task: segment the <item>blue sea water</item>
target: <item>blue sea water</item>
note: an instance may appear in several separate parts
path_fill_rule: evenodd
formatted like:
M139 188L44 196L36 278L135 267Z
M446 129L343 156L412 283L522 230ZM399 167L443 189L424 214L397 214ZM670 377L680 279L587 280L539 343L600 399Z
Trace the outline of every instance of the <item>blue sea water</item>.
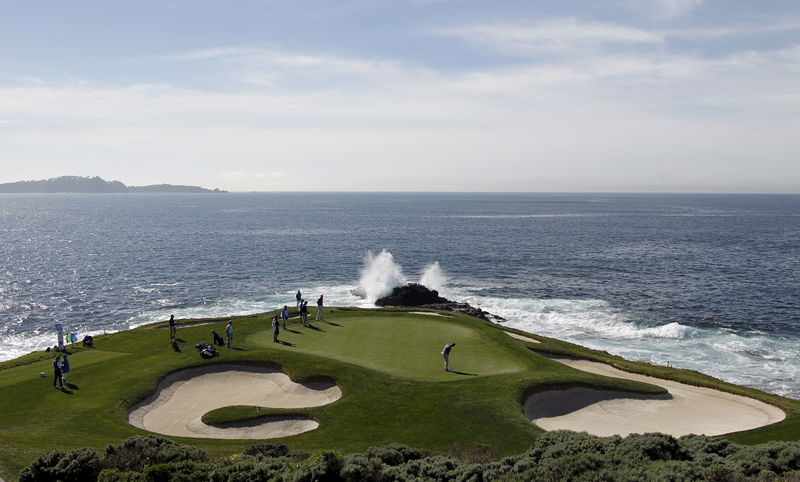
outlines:
M0 361L55 344L54 322L80 334L115 331L169 318L220 316L271 310L293 301L298 288L313 302L323 292L328 304L370 306L372 301L351 295L352 289L366 284L373 296L398 280L418 281L424 272L447 298L467 301L506 318L509 326L586 345L634 359L697 370L728 381L799 399L800 393L800 196L790 195L290 193L221 194L0 195ZM429 266L437 261L442 273Z

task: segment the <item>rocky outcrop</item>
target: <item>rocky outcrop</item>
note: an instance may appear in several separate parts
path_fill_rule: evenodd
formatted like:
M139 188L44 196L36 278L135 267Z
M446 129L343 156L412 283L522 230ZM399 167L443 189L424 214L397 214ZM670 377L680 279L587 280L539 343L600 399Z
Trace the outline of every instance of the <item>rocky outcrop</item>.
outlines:
M408 307L425 308L462 313L492 322L505 321L501 316L494 315L479 308L471 306L467 303L460 303L449 300L440 296L436 290L431 290L423 285L416 283L410 283L404 286L395 287L390 295L378 299L375 303L378 306L387 306Z
M417 307L429 304L442 303L451 303L447 299L439 296L438 291L429 289L423 285L416 283L410 283L404 286L395 287L390 295L378 299L375 303L378 306L394 306Z

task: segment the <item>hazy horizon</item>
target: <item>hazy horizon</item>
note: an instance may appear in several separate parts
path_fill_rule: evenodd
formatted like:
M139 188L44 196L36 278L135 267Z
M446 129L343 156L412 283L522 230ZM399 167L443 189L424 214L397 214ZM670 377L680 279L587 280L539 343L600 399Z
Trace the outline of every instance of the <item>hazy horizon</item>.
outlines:
M131 185L182 184L240 192L385 192L800 193L800 1L786 0L760 4L739 0L608 0L600 2L429 0L258 1L230 3L217 1L114 4L92 0L76 5L49 0L8 4L0 28L0 183L46 179L66 175L97 176Z

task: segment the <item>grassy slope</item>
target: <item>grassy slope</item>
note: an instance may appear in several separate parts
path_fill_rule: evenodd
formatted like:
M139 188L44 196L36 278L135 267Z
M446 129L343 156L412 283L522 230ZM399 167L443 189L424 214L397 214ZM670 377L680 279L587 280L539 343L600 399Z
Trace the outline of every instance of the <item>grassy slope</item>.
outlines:
M615 389L658 391L657 387L582 373L535 354L526 343L508 337L496 327L463 315L447 318L377 310L331 310L329 314L330 323L314 323L320 331L300 327L295 319L290 322L291 332L281 332L281 339L294 346L274 344L269 326L270 314L235 318L235 350L221 349L222 355L210 362L242 362L278 365L296 380L318 376L333 377L342 388L344 398L328 406L302 410L320 422L319 429L284 440L294 449L358 451L370 446L397 442L417 447L445 451L457 442L465 446L476 442L492 445L500 455L524 451L541 431L522 416L521 402L528 390L571 383ZM160 379L174 370L206 364L192 347L196 342L210 342L210 329L223 333L225 320L211 324L180 327L177 334L184 342L182 354L173 352L167 343L168 331L151 326L96 338L96 350L74 349L70 381L80 387L62 392L52 389L52 357L38 352L0 365L0 474L13 477L36 456L53 449L92 446L99 449L143 432L125 423L128 407L152 393ZM768 395L791 413L788 422L745 433L742 440L793 432L796 439L798 403ZM252 442L174 438L218 456L240 451ZM539 349L600 359L604 354L545 338ZM450 340L458 343L451 356L451 368L474 376L443 372L440 350ZM683 371L671 369L669 373L681 377ZM641 370L658 369L639 363ZM48 375L43 380L37 376L42 370Z

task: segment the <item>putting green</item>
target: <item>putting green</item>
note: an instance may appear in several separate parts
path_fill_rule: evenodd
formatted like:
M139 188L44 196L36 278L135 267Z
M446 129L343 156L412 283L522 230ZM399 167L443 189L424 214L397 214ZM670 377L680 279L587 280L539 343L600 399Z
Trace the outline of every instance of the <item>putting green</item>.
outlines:
M265 347L310 353L347 362L394 375L413 379L437 381L463 380L467 377L493 375L526 371L528 367L523 353L509 349L507 343L498 343L497 336L508 338L495 330L472 323L466 324L455 319L417 314L384 312L373 314L366 312L362 314L349 313L345 320L338 324L336 314L329 317L329 322L310 321L316 329L302 327L297 319L291 319L287 331L281 330L279 340L288 344L274 343L271 328L251 334L246 342ZM450 355L450 373L444 371L441 351L444 345L452 342L456 344Z

